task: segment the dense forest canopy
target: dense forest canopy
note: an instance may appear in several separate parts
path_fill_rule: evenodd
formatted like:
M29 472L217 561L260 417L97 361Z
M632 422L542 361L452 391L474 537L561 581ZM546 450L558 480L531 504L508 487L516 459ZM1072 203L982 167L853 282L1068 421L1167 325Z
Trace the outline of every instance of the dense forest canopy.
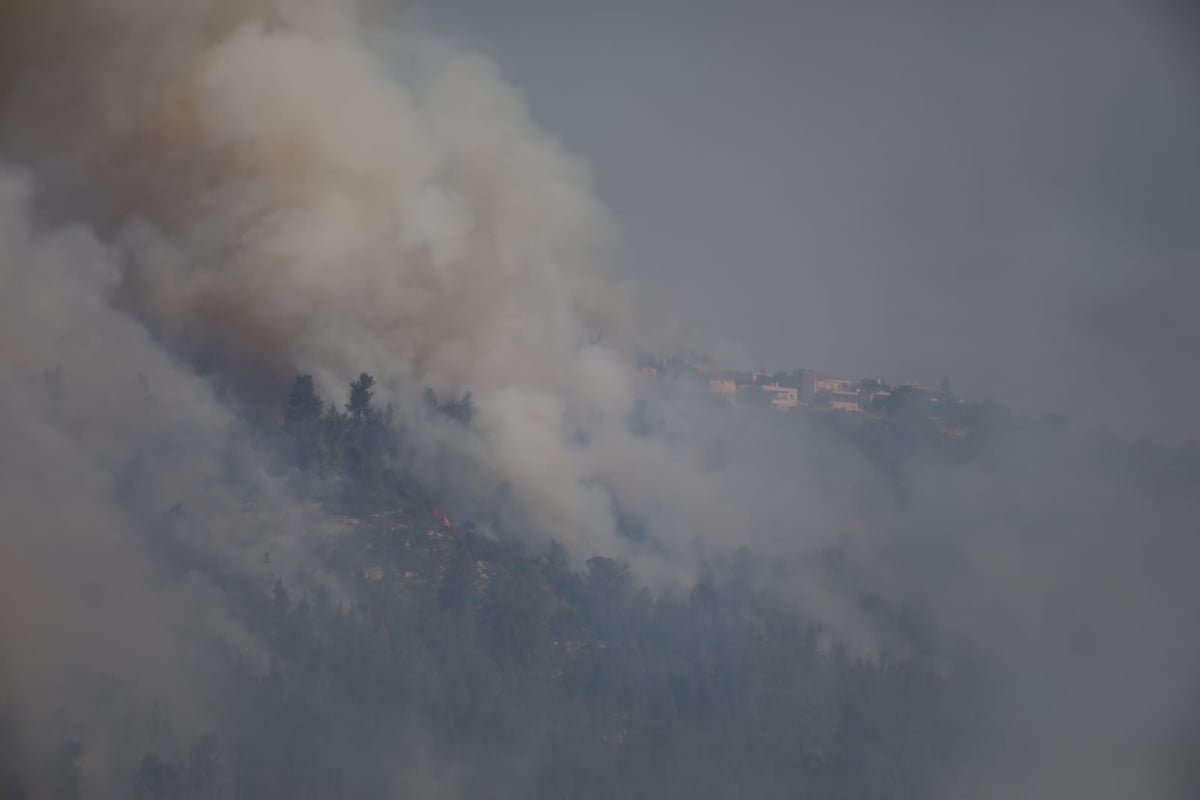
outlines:
M988 747L1012 747L999 705L1015 701L1009 682L1027 680L1027 663L988 651L999 642L973 635L974 619L957 629L926 597L881 593L865 571L868 555L836 544L821 552L819 568L802 568L742 546L715 556L688 586L647 587L624 560L593 556L577 570L559 542L535 550L521 534L456 519L430 487L402 469L406 432L372 397L373 377L363 374L349 386L342 407L318 396L311 375L298 376L281 404L276 426L254 434L279 455L276 467L298 491L342 516L345 526L312 543L328 578L299 589L274 576L271 551L263 552L257 574L231 574L188 543L203 509L174 506L154 526L156 569L201 575L221 589L236 617L264 650L258 659L233 647L211 731L174 722L171 698L139 697L115 675L81 674L101 703L130 703L108 735L145 746L121 755L126 774L108 774L109 789L96 789L92 749L111 755L111 746L70 721L78 709L61 707L60 741L29 762L17 712L3 718L6 797L83 797L122 789L139 798L460 796L527 797L847 797L926 797L963 790L963 780L984 781L976 762L995 760ZM1196 451L1072 434L1061 427L992 409L975 420L967 440L942 434L928 420L900 412L873 421L758 413L771 426L802 429L822 461L833 446L866 454L881 481L874 485L889 518L909 524L933 511L910 483L942 470L971 471L1002 481L1028 458L1085 458L1117 481L1166 502L1192 502L1200 465ZM818 579L857 607L872 630L872 648L855 653L820 608L795 595L793 581ZM470 396L442 401L428 391L423 423L472 426ZM931 543L898 524L892 534L913 556L949 558L956 542ZM1081 653L1067 641L1058 658L1115 657L1100 639ZM641 525L638 546L653 545L655 530ZM1080 454L1054 456L1067 438ZM965 538L981 520L963 521Z

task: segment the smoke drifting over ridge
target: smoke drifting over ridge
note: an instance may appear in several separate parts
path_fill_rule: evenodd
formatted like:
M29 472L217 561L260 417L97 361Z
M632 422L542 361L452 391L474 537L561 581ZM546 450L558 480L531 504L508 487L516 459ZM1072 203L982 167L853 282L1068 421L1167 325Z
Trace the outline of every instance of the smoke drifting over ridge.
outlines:
M115 676L143 707L160 698L195 732L220 727L210 702L223 682L228 650L259 663L256 643L227 612L221 588L193 575L172 576L154 559L154 529L171 508L182 508L185 540L218 571L295 582L320 569L305 552L306 533L326 524L271 478L239 426L236 399L273 402L295 371L313 372L327 391L368 370L401 409L415 408L421 385L476 392L490 436L505 448L496 468L525 492L545 525L613 519L604 494L587 491L557 429L569 404L581 418L591 415L585 397L625 404L624 367L610 351L588 346L616 307L585 264L600 225L583 170L531 127L519 102L485 61L416 45L406 65L394 64L362 44L352 3L97 2L6 2L0 12L0 284L3 434L0 561L3 704L15 706L32 763L71 731L89 743L93 785L119 791L140 749L122 700L106 711L87 699L90 682Z
M106 3L12 6L6 52L29 54L8 68L5 84L14 87L2 138L5 152L37 172L37 210L50 219L84 219L105 239L119 270L111 298L178 355L246 396L279 388L297 371L312 372L326 391L367 370L404 407L422 383L441 391L473 390L516 478L532 483L564 474L557 426L570 404L576 417L619 416L630 401L623 365L606 349L585 347L612 322L619 305L587 265L602 222L588 190L586 173L532 127L519 103L487 62L470 56L443 56L417 42L397 65L363 45L351 3L194 4L184 15L145 3ZM558 482L548 499L578 494Z
M591 265L607 224L591 197L586 170L537 130L489 61L444 50L419 34L401 31L397 43L369 30L353 2L206 0L178 9L150 0L27 1L0 9L0 172L0 433L8 448L0 467L0 632L8 646L0 665L7 701L21 704L33 730L52 726L39 705L81 669L120 675L147 697L170 697L201 730L229 648L260 661L254 640L228 612L219 586L163 573L148 534L173 505L197 515L194 549L232 571L259 577L259 553L271 550L272 572L296 582L317 568L304 552L304 532L323 521L283 490L242 435L239 403L274 397L295 371L313 373L327 397L363 370L374 374L403 417L419 409L419 388L474 392L480 415L470 431L414 425L414 467L449 453L447 473L423 476L471 510L488 511L503 493L513 529L566 540L576 560L595 554L632 556L640 575L671 585L712 555L744 543L797 563L845 539L858 549L853 577L900 602L924 603L947 634L981 643L1006 672L1012 709L985 743L1004 753L964 780L985 797L1027 792L1034 796L1129 796L1168 772L1155 761L1176 704L1194 690L1195 640L1180 631L1198 599L1179 567L1195 557L1195 502L1150 503L1064 445L1011 445L992 472L949 473L909 465L912 508L868 510L882 482L855 452L804 432L788 437L743 419L725 471L704 467L705 446L730 423L726 416L682 399L660 436L639 439L625 429L635 394L619 340L624 327L621 298ZM865 654L881 646L859 608L803 570L789 590L843 641ZM646 553L617 535L617 505L649 522L663 550ZM112 740L115 723L91 711L81 720Z
M459 455L447 486L464 503L488 504L503 486L525 529L574 544L577 557L621 554L611 486L627 483L626 510L652 516L657 500L635 503L636 486L655 474L636 465L652 463L677 475L679 495L700 498L727 480L699 468L698 443L638 442L625 428L634 401L629 359L620 350L624 319L620 294L602 279L591 256L603 242L604 216L591 197L586 171L534 128L520 102L485 59L446 51L419 34L372 49L359 29L355 3L198 4L182 16L143 3L74 3L70 15L36 3L9 11L22 19L5 51L29 55L10 67L4 83L13 87L2 140L6 152L37 175L33 205L46 220L84 221L104 242L116 275L100 295L141 324L177 358L244 398L275 397L295 372L311 372L329 395L362 371L371 372L402 415L417 406L421 386L452 393L471 390L481 412L474 438L418 429L428 450L450 449ZM676 545L723 538L730 519L710 516L661 526Z

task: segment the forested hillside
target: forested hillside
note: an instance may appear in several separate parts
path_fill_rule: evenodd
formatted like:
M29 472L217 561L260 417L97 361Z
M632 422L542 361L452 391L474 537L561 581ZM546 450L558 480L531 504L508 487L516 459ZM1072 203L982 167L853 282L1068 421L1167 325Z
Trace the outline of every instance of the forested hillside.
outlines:
M924 798L945 790L977 745L1002 683L1003 659L990 664L966 639L944 636L919 605L897 606L857 579L853 552L829 548L819 568L832 590L847 594L876 628L878 646L867 653L852 653L787 591L791 583L814 579L741 547L712 560L688 586L647 588L622 560L594 556L579 566L557 541L534 550L520 537L461 519L403 466L404 430L373 399L373 378L361 375L341 408L318 397L310 376L298 376L273 423L258 433L275 448L288 480L339 518L341 527L316 539L327 578L296 587L273 577L271 552L264 552L257 580L226 572L188 545L189 508L177 505L163 516L151 541L160 565L179 574L197 572L220 587L263 650L251 654L226 644L234 678L222 695L213 733L182 735L167 701L123 709L123 727L132 739L153 742L124 780L134 798L542 797L546 798L725 797ZM900 416L867 425L843 417L819 421L828 440L867 454L890 490L896 509L922 502L910 493L911 463L1008 471L996 458L995 439L1062 437L1063 429L996 411L978 418L967 441L940 435L922 419ZM31 786L17 768L22 745L18 719L8 716L2 730L4 798L84 798L92 756L82 739L62 740ZM1177 496L1194 477L1194 452L1100 438L1089 451L1125 484L1142 475L1145 490ZM427 391L426 419L470 426L474 412L470 395L446 402ZM124 687L99 681L92 690L118 706ZM655 532L640 527L629 534L652 542Z
M774 596L770 587L788 581L744 548L715 563L687 590L650 592L620 560L595 557L575 571L563 546L553 543L542 553L479 531L434 505L414 479L390 469L400 437L371 399L371 378L363 375L351 388L344 411L317 399L310 377L298 378L287 401L278 442L296 469L295 480L325 487L323 502L344 514L349 531L328 537L323 557L347 593L337 599L328 589L296 592L279 581L269 590L216 572L208 574L236 603L239 613L267 650L267 669L238 666L220 734L177 739L169 705L155 706L125 724L148 727L157 744L127 778L134 798L541 797L549 798L794 797L798 793L844 798L925 797L953 752L968 678L950 677L919 651L854 658L792 604ZM53 798L78 798L90 755L79 741L65 741L45 769ZM172 531L185 525L189 509L177 507L164 518L156 540L160 558L179 571L205 570ZM468 423L470 400L442 404L430 396L430 410ZM14 773L4 797L29 797ZM11 754L21 741L11 729L5 751ZM270 575L270 553L263 553L263 575Z

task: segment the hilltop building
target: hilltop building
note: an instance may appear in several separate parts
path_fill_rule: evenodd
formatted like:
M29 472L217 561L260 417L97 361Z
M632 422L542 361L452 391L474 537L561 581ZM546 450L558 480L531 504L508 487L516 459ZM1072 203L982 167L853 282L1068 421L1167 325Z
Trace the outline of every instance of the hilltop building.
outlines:
M761 386L763 391L769 394L770 398L770 406L776 410L787 410L799 407L799 392L798 388L779 385L777 384L765 384Z
M827 406L836 411L853 412L860 412L862 408L860 385L857 381L841 378L822 378L815 380L814 405Z

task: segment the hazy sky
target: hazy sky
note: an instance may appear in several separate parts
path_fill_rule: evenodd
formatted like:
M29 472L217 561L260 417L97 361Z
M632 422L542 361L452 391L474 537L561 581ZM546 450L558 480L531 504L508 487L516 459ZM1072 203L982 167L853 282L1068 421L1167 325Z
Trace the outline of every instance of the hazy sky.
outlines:
M1147 430L1172 438L1200 433L1194 411L1200 350L1200 224L1200 62L1187 52L1199 39L1175 7L1144 2L816 2L623 0L569 4L547 0L438 0L415 17L490 53L526 97L538 122L591 165L596 189L618 223L614 269L633 281L647 340L654 347L694 346L744 366L806 366L839 373L936 382L946 373L967 397L993 397L1024 409L1064 411L1083 424L1103 423L1132 435Z

